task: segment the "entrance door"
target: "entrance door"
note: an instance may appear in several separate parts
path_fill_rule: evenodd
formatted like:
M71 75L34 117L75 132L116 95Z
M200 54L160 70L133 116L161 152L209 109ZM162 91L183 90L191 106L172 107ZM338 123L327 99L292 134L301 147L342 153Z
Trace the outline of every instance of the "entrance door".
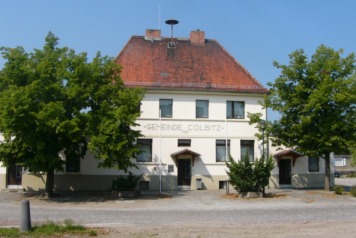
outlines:
M191 159L178 159L178 186L190 186L191 184Z
M22 167L17 165L13 165L7 168L7 187L17 187L21 186L22 182Z
M290 185L291 183L291 160L289 159L281 159L279 163L279 184L282 185Z

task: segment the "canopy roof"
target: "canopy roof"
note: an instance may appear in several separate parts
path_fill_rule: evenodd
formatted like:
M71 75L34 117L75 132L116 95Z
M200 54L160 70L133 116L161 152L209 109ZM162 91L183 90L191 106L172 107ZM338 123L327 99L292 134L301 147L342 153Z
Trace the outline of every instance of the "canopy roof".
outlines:
M187 156L185 155L192 156L194 158L201 156L200 154L195 152L188 149L185 149L181 150L171 154L171 158L172 157L176 159L179 157L177 156Z

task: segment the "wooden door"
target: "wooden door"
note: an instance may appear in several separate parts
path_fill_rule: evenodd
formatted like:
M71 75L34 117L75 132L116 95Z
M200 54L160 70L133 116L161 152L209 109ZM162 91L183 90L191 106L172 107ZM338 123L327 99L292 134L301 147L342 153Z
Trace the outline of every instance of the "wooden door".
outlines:
M191 184L191 159L178 159L178 186L190 186Z
M279 184L282 185L290 185L291 183L291 160L289 159L281 159L279 163Z
M22 183L22 167L18 165L14 165L7 168L7 185L10 186L15 186L13 185L20 186Z

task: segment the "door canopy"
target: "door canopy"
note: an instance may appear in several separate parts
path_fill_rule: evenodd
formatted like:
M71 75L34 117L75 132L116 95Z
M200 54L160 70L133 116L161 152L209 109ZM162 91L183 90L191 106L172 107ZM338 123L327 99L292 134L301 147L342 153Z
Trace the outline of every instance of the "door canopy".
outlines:
M192 163L194 167L194 162L195 158L197 158L201 156L200 154L195 152L188 149L185 149L181 150L171 154L171 157L174 159L175 163L177 159L184 157L184 158L189 157L193 158Z
M291 158L292 158L293 162L293 167L295 164L296 159L304 155L300 153L291 149L286 149L288 150L284 150L277 153L272 156L277 159L278 167L279 165L280 160L284 158L284 157Z

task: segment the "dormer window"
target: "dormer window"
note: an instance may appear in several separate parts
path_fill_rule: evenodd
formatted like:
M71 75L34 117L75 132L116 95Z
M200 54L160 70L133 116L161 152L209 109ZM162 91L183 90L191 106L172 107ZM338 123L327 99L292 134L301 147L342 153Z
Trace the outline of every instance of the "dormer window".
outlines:
M176 42L168 42L168 47L169 49L176 48Z

